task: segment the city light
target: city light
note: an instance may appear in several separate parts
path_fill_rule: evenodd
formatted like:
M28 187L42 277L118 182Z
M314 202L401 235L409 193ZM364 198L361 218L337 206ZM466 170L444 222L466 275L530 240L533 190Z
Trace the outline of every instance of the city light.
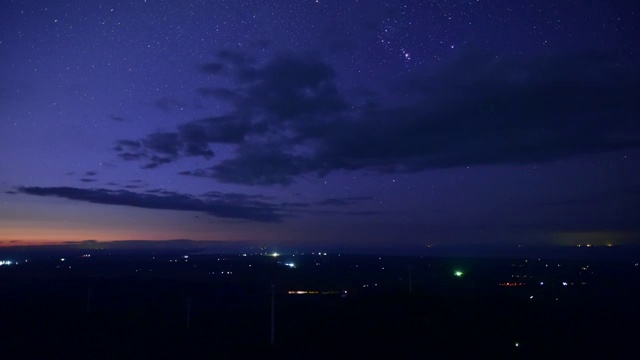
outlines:
M455 271L454 274L457 277L461 277L465 274L461 271Z
M276 257L278 257L280 254L276 252L275 252L271 254L271 256Z
M293 263L285 263L285 265L291 268L295 268L295 264Z
M12 263L12 261L8 260L4 260L0 261L0 266L5 265L11 265Z

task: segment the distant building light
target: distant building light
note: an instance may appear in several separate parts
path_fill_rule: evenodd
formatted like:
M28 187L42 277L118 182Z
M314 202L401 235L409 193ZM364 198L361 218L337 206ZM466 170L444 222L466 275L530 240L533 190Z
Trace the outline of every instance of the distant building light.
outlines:
M65 258L61 258L60 261L64 262L65 260Z
M292 290L288 291L288 294L294 295L298 295L315 294L319 294L319 292L317 291L296 290L295 290Z
M183 257L184 259L188 259L190 257L188 255L184 255Z
M271 254L271 256L276 257L280 256L280 254L276 252L275 252Z

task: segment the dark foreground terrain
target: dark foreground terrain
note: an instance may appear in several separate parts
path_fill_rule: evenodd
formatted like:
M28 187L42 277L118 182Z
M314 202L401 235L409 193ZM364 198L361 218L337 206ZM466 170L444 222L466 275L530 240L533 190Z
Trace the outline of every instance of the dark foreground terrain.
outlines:
M256 358L494 358L636 358L640 336L640 268L635 261L551 260L533 258L509 260L484 260L459 258L358 256L321 253L271 256L256 253L215 255L192 254L178 251L152 252L120 252L113 250L74 251L55 253L6 253L1 260L13 261L0 267L0 339L2 352L23 358L112 358ZM275 306L274 345L270 344L272 293Z

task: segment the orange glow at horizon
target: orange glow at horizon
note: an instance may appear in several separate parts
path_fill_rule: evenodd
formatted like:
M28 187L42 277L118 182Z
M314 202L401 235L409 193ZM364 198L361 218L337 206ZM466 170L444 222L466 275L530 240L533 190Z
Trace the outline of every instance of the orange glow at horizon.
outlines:
M191 240L215 240L220 239L229 240L233 240L238 236L229 236L230 234L194 231L190 232L179 231L171 232L164 230L146 229L140 230L126 229L112 230L106 229L64 228L48 228L44 227L38 228L12 227L3 226L0 230L0 247L11 246L36 245L50 245L63 244L69 242L77 242L89 240L106 241L147 240L167 240L187 238Z

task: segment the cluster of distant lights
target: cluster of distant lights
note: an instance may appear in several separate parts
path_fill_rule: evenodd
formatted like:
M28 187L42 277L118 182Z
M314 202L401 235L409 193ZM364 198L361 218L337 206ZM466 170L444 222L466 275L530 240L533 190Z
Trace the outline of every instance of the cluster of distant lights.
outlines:
M182 256L182 257L184 261L184 262L188 262L189 256L187 255L186 255ZM172 262L177 262L180 260L176 259L171 259L169 260L170 264ZM219 258L218 261L220 260Z
M324 295L329 295L342 294L343 296L348 294L347 290L341 291L343 292L337 291L328 291L306 290L289 290L287 293L290 295L319 295L317 294Z
M589 244L582 245L584 244L579 244L575 246L580 247L584 246L588 248L593 247L600 246L613 247L613 244L609 243L605 245L596 245L588 243Z
M274 253L270 253L264 254L273 257L277 257L281 256L281 254L277 252L272 252ZM325 252L316 252L318 253L312 252L311 255L327 256L328 254ZM246 256L246 254L241 255L244 256ZM300 254L303 255L304 255L304 253ZM291 255L294 256L296 255ZM338 256L340 256L339 254Z
M1 260L0 262L0 266L6 265L10 265L14 264L14 262L10 260Z
M502 282L497 284L500 286L507 287L515 287L522 286L526 285L526 283L520 282ZM564 281L562 282L562 286L568 286L570 285L568 282ZM544 286L544 282L542 280L539 284L540 286ZM582 284L587 284L583 282ZM571 283L572 286L574 284L572 283Z

